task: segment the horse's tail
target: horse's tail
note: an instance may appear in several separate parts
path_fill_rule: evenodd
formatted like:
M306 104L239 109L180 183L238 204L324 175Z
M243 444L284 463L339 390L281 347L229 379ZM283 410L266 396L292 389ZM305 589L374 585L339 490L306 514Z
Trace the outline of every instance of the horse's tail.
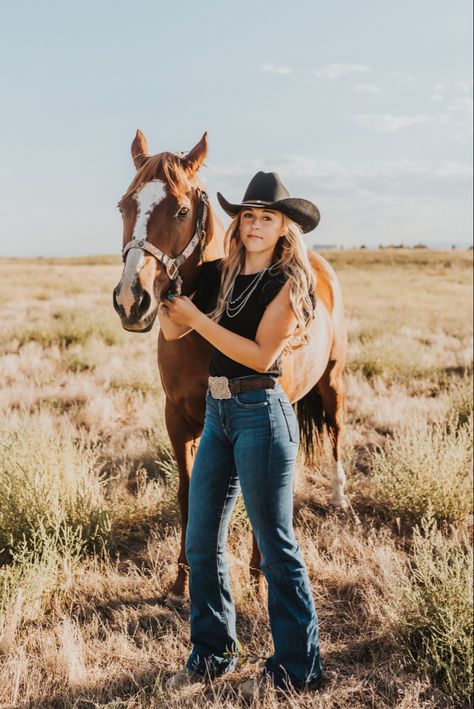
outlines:
M314 465L316 460L317 453L321 446L323 433L328 427L327 413L324 407L323 399L316 384L304 397L296 402L296 411L300 432L300 443L303 449L306 461L310 465Z

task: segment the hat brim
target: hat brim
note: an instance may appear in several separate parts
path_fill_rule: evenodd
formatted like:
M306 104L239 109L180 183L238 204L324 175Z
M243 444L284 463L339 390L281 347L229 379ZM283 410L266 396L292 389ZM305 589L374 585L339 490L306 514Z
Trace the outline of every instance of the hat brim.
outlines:
M245 207L252 208L261 208L273 210L281 212L297 223L305 234L315 229L320 220L320 213L318 207L308 200L297 198L287 198L273 202L253 201L249 201L238 204L232 204L225 199L222 194L218 192L217 197L222 208L229 216L234 217Z

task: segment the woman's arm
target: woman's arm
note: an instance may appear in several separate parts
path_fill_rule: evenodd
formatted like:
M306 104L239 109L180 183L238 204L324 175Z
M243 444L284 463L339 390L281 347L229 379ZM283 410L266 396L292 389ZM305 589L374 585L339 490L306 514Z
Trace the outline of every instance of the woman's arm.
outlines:
M220 284L220 270L222 258L203 263L198 270L195 286L195 291L190 297L194 299L192 304L200 310L206 310ZM174 319L170 318L171 301L165 300L160 303L158 310L158 317L165 339L170 340L174 340L179 339L190 332L194 328L186 322L179 322Z
M163 301L159 305L157 313L160 325L160 328L166 340L174 340L179 339L191 331L191 328L187 325L177 323L171 320L169 316L169 308Z
M184 297L177 298L169 305L170 316L174 321L184 325L188 325L228 357L250 368L260 372L266 372L284 348L294 332L297 322L292 309L289 296L290 285L288 281L267 307L261 320L254 341L231 332L200 312L188 298Z

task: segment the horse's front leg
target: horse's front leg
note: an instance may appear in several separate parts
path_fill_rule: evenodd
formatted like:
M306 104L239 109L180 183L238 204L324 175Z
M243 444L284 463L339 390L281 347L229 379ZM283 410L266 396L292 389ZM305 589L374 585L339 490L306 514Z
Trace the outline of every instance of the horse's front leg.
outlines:
M179 474L178 503L181 521L181 536L177 575L167 595L167 600L171 602L181 602L187 597L188 589L189 569L185 552L185 539L188 516L188 502L190 477L200 435L202 431L202 424L194 423L185 418L178 408L166 400L165 417L167 429L176 459Z

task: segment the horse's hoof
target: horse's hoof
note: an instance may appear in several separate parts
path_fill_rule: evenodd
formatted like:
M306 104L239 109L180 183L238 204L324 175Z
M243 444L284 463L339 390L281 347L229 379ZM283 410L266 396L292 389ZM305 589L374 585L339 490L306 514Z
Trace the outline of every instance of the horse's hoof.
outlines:
M183 602L186 598L187 597L183 594L178 594L171 592L169 592L166 597L166 600L172 603L178 603Z
M167 595L164 602L166 606L170 609L174 610L185 611L185 612L189 611L189 600L186 596L182 595L178 595L170 592Z
M330 498L330 504L333 508L338 509L345 510L349 507L349 503L347 499L343 496L336 496Z
M172 584L168 588L166 596L166 601L174 607L183 604L188 597L189 568L183 563L178 563L178 573L176 578Z

